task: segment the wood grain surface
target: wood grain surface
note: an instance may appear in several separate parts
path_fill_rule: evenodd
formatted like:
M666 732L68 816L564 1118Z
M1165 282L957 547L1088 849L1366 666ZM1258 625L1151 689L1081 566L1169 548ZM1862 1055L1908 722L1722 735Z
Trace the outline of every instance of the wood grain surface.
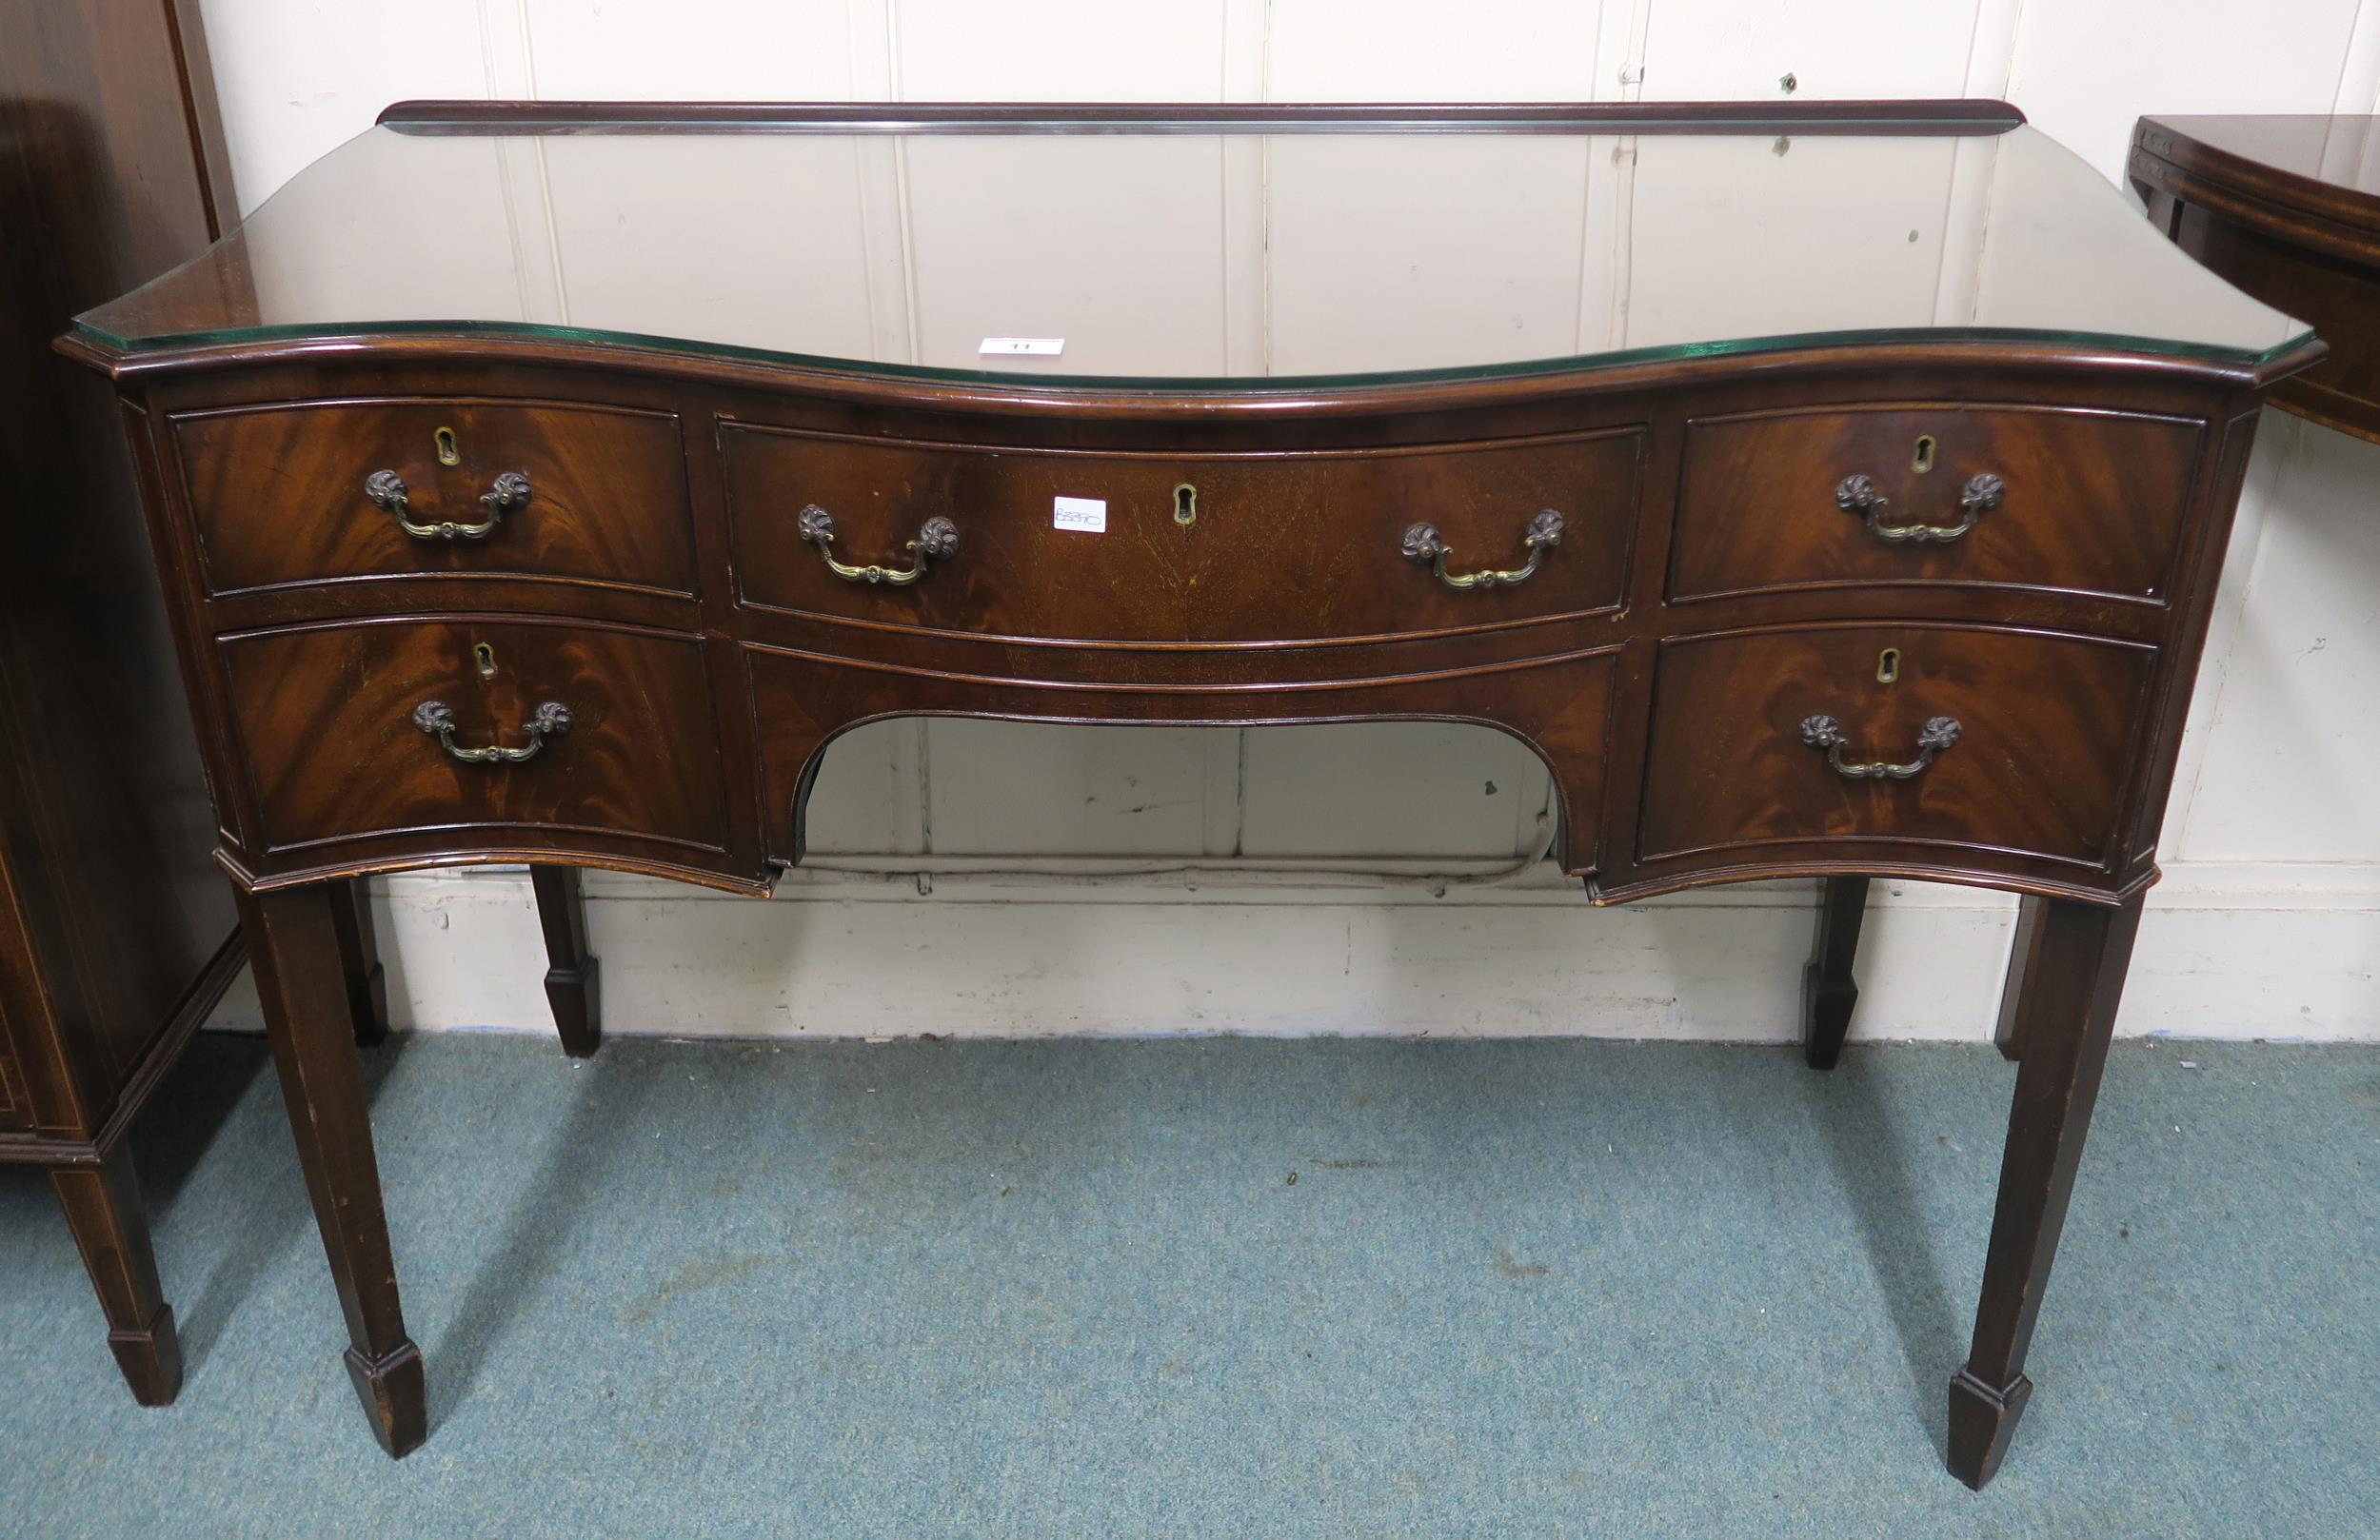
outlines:
M1679 600L1758 590L1867 583L2025 586L2168 604L2202 421L2196 419L1944 403L1786 412L1695 421L1688 429L1670 594ZM1962 487L1976 474L1996 475L2006 486L2000 505L1976 514L1969 533L1948 542L1885 540L1835 500L1837 483L1852 475L1866 475L1888 502L1878 520L1887 528L1959 526ZM1917 468L1920 441L1931 441L1928 468Z
M724 847L726 816L707 677L700 640L616 627L576 626L489 619L304 627L235 637L223 642L223 662L249 762L268 852L348 838L434 830L466 840L471 827L501 823L556 830L601 830L710 851ZM524 763L460 763L414 722L416 707L432 700L451 707L461 744L521 747L531 741L522 727L542 701L560 701L572 716L570 728ZM488 647L495 676L484 679L476 650Z
M605 406L452 399L275 405L184 414L171 423L208 582L217 593L344 579L421 575L555 577L690 594L694 584L693 547L678 424L670 415ZM383 468L396 472L407 488L408 519L416 524L476 523L488 517L480 501L503 472L526 474L532 488L526 504L504 513L494 530L481 539L429 540L407 535L392 513L367 500L365 480ZM444 428L458 464L442 464L437 437Z
M1023 638L1259 643L1477 629L1605 612L1618 607L1640 477L1642 434L1627 430L1524 443L1369 453L1098 455L1020 447L884 444L781 432L734 424L720 432L742 595L752 603L879 624ZM838 579L796 529L798 510L812 503L834 515L840 561L906 567L905 546L925 518L942 514L959 525L961 551L909 587L878 586ZM1565 520L1561 542L1518 586L1456 591L1400 553L1407 526L1427 521L1454 549L1450 572L1521 567L1530 520L1550 507ZM1104 532L1058 527L1053 513L1060 497L1102 503Z
M1894 839L1962 849L2011 851L2104 870L2112 862L2128 771L2140 738L2155 652L2144 646L2022 632L1911 624L1888 626L1815 626L1676 641L1660 650L1639 839L1647 859L1719 850L1734 844ZM1802 721L1822 713L1839 721L1851 761L1913 761L1924 722L1944 715L1959 722L1962 736L1914 777L1848 780L1801 736ZM1888 647L1897 654L1897 680L1879 682L1879 660Z

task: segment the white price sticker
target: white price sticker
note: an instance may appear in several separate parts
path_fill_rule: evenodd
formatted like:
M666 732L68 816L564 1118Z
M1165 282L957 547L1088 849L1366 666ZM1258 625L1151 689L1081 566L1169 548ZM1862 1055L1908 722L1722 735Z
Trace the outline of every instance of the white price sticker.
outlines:
M1102 500L1060 496L1054 499L1054 527L1062 530L1097 533L1104 533L1106 526L1106 502Z
M1057 356L1062 353L1064 338L1005 337L985 337L982 342L978 352L984 356Z

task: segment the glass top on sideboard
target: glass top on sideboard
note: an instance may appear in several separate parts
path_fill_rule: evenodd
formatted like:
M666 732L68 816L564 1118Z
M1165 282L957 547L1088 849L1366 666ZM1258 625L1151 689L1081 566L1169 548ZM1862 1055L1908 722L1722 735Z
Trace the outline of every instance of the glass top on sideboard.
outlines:
M2162 238L2125 193L2037 129L1916 123L1841 133L1818 124L1640 132L1627 126L1153 125L710 127L592 120L568 126L462 122L376 126L313 164L201 257L76 322L94 340L124 349L391 330L466 331L638 344L945 378L1235 386L1524 373L1623 361L1847 343L2036 339L2246 365L2277 357L2310 328L2231 288Z

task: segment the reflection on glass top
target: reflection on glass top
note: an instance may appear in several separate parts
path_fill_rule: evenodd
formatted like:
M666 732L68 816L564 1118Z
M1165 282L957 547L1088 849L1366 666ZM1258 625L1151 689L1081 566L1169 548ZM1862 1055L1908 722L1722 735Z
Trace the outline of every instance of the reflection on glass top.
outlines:
M369 130L310 167L201 258L77 323L123 348L378 329L469 329L639 342L944 376L1228 385L1528 371L1616 360L1857 341L2041 338L2231 362L2266 360L2309 331L2194 265L2092 168L2036 131L1927 133L1506 131L687 132L617 126L580 132ZM996 357L991 339L1033 339L1043 350Z
M2368 194L2380 195L2380 118L2363 115L2252 115L2165 116L2152 120L2171 130L2251 162Z

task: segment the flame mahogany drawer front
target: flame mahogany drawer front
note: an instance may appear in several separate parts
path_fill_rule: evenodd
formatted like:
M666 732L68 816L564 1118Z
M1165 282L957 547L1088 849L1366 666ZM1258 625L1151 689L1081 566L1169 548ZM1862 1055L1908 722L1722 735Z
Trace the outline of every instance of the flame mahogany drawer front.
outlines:
M745 602L847 622L1021 638L1235 643L1458 632L1606 613L1619 607L1640 476L1644 435L1635 428L1465 446L1242 455L1122 454L855 440L726 422L720 432L741 592ZM1102 503L1103 531L1060 526L1061 499ZM1458 580L1485 571L1502 576L1458 589L1437 574ZM837 575L829 557L863 575Z
M505 825L553 831L596 831L705 853L726 848L726 800L703 645L696 638L625 627L466 618L445 622L381 622L299 627L228 637L218 645L268 852L282 852L351 838Z
M1917 624L1791 627L1672 641L1658 650L1638 849L1645 860L1777 842L1894 840L2021 854L2104 870L2115 852L2121 802L2133 778L2157 651L2146 645L2035 632Z
M1890 583L2037 587L2161 605L2169 603L2201 421L2113 412L1950 404L1797 410L1695 420L1687 427L1670 586L1672 599L1686 600L1775 589Z
M177 415L170 426L192 512L207 584L216 594L342 579L454 575L549 578L692 594L695 565L681 433L675 415L608 406L455 399L407 399L240 407Z

